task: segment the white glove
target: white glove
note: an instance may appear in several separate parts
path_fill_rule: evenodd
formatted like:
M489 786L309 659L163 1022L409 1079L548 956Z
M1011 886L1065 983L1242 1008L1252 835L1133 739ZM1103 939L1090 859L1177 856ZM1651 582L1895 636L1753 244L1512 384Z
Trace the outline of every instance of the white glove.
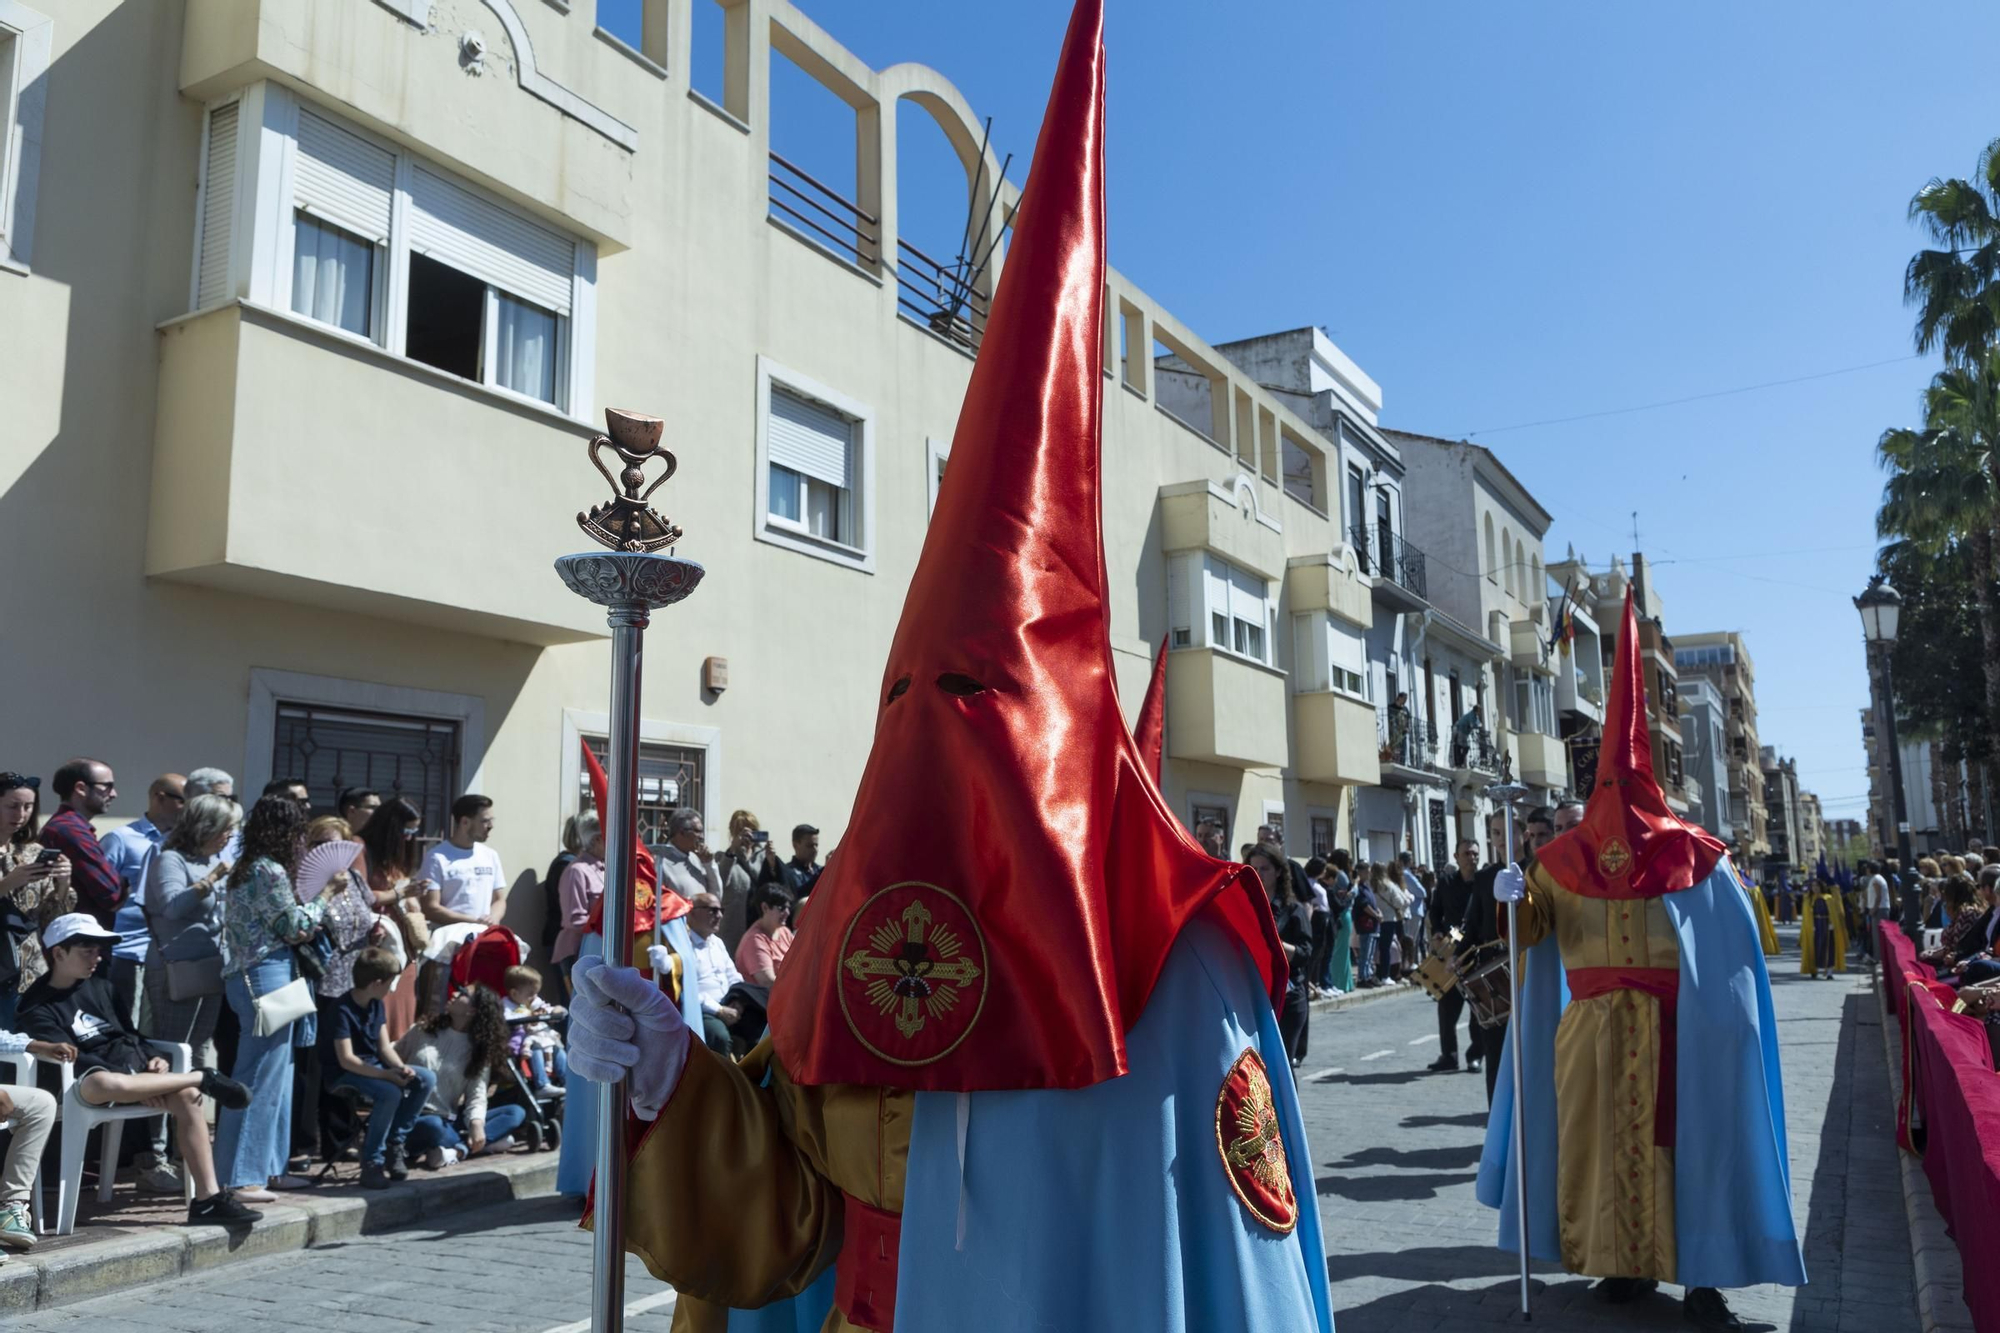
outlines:
M654 1120L674 1092L688 1056L691 1037L682 1013L657 986L634 969L608 966L597 956L579 958L571 976L573 999L568 1040L570 1067L589 1080L606 1084L626 1080L633 1110L644 1120Z
M1498 872L1494 880L1493 895L1496 901L1502 904L1519 903L1526 897L1525 876L1516 863L1510 863L1506 868Z
M673 951L668 945L654 944L648 948L649 965L656 981L660 981L672 975L672 965Z

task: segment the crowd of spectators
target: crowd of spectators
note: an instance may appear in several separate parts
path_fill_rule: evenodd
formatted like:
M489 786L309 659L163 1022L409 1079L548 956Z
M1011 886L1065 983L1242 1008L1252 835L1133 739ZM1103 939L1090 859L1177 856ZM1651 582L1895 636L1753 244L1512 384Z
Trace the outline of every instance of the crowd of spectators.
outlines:
M31 1182L59 1119L59 1064L75 1071L75 1096L90 1105L141 1104L160 1113L123 1137L137 1189L175 1196L192 1180L188 1223L245 1227L284 1192L313 1188L349 1160L368 1189L484 1154L543 1147L539 1112L564 1094L567 972L580 952L596 949L594 914L604 893L604 835L595 812L569 820L560 852L540 886L547 913L539 954L502 925L510 882L490 842L496 803L473 793L452 802L444 838L430 841L420 809L402 796L358 788L339 791L334 812L315 811L308 786L292 777L271 781L245 810L231 774L211 766L152 780L143 816L108 828L119 785L107 764L83 758L64 764L46 785L35 775L0 773L0 1052L31 1052L44 1086L0 1085L0 1121L12 1121L0 1177L0 1248L25 1249L37 1240L26 1209ZM786 858L748 810L733 814L726 848L710 850L699 811L679 809L667 821L665 843L653 848L662 887L689 899L707 1041L738 1054L761 1038L768 994L821 868L817 827L796 825ZM498 936L512 943L516 961L486 983L452 983L451 950ZM178 1044L189 1050L188 1072L174 1072L163 1052ZM212 1139L205 1099L217 1104Z

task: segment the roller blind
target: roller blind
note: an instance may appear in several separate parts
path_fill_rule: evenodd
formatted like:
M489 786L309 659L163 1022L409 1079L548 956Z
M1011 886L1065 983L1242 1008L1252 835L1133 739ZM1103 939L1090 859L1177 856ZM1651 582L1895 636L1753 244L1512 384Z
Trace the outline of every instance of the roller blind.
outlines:
M388 240L395 167L393 154L308 111L300 111L294 197L300 206L374 244Z
M201 222L201 243L196 305L201 310L221 303L231 296L229 267L231 228L234 206L240 103L231 103L210 112Z
M775 384L771 388L768 433L769 461L845 491L851 487L854 435L854 422L834 410L788 391Z
M412 249L476 277L514 295L566 316L570 313L575 243L419 166L412 173L409 235Z

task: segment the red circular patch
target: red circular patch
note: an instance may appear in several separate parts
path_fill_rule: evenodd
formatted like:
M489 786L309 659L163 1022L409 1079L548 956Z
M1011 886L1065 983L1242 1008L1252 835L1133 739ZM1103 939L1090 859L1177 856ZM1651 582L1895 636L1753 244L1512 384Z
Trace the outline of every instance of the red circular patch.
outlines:
M1289 1234L1297 1224L1298 1209L1270 1082L1264 1062L1254 1049L1246 1048L1229 1070L1221 1086L1216 1107L1216 1142L1225 1172L1234 1193L1258 1222L1278 1234Z
M989 970L983 937L969 909L958 897L935 885L912 881L892 885L871 895L851 919L839 951L836 988L843 1015L856 1038L873 1055L897 1065L921 1066L943 1058L962 1042L980 1016L987 992Z

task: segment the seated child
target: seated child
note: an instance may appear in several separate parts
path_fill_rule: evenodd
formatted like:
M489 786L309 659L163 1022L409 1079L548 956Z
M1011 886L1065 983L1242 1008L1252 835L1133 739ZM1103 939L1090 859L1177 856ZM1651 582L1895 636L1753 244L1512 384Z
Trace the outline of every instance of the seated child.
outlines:
M561 1036L552 1028L548 1020L564 1017L566 1010L540 999L542 979L538 971L528 966L509 967L503 976L508 998L502 1012L510 1028L509 1054L517 1058L525 1054L529 1064L531 1089L535 1096L561 1095L567 1080L567 1059Z
M81 912L57 916L44 928L42 940L49 971L20 996L16 1027L31 1040L74 1047L77 1096L92 1106L144 1104L168 1115L173 1121L179 1153L193 1180L195 1196L189 1207L187 1224L246 1228L263 1214L242 1204L218 1184L201 1096L213 1096L221 1106L240 1111L249 1106L250 1090L243 1084L208 1067L187 1073L170 1073L169 1064L127 1026L116 1005L109 978L94 975L107 948L122 937L100 927L95 918Z
M404 1062L383 1031L386 1020L383 999L402 970L392 952L375 946L363 949L354 959L352 988L337 999L322 1001L318 1038L322 1075L327 1088L347 1086L371 1100L372 1108L361 1150L361 1186L366 1189L386 1189L391 1181L408 1178L406 1141L435 1086L435 1074L428 1068L414 1068Z

